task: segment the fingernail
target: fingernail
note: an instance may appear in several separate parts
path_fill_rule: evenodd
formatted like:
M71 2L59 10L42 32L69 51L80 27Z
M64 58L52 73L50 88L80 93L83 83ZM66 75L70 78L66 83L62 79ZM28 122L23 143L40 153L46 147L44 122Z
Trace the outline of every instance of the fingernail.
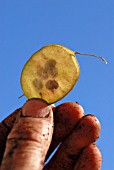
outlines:
M23 105L22 110L22 116L27 117L43 118L45 118L49 116L49 115L52 111L52 106L50 105L45 101L41 99L38 99L34 98L36 99L30 99Z

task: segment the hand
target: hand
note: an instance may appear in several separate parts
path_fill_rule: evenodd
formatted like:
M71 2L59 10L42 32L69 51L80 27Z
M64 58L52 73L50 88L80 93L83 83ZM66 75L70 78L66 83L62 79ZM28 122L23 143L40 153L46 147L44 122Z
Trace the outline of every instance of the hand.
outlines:
M101 154L98 148L94 143L100 135L100 124L98 120L95 116L90 114L85 116L83 109L79 104L74 102L70 102L64 103L54 108L53 109L53 105L49 105L42 100L38 99L31 99L26 102L22 108L18 109L0 123L0 158L1 166L0 170L47 170L100 170L102 159ZM57 151L53 156L49 162L44 166L44 162L48 159L50 155L58 145L60 145ZM54 116L54 132L53 129L53 114Z

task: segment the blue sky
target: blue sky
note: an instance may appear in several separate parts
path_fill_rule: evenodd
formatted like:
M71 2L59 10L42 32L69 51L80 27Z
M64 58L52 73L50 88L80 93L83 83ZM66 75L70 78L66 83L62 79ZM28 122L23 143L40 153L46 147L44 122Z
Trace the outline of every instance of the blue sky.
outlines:
M114 0L97 0L93 1L89 0L84 1L80 0L31 0L0 0L0 75L1 79L0 84L0 121L17 108L23 105L26 100L25 96L19 100L18 98L22 93L20 82L20 77L21 71L25 63L33 53L45 45L53 43L64 45L75 51L87 53L92 53L104 57L108 61L108 65L105 65L101 60L89 57L77 56L80 65L81 73L79 81L71 92L64 98L55 105L57 105L66 101L78 101L84 108L86 114L91 113L96 115L100 121L102 126L101 135L97 143L101 150L103 157L103 164L101 170L110 170L114 169L114 156L113 152L114 136L114 123L113 119L114 115L114 108L112 107L114 102L114 89L113 91L114 83L114 52L113 48L114 44Z

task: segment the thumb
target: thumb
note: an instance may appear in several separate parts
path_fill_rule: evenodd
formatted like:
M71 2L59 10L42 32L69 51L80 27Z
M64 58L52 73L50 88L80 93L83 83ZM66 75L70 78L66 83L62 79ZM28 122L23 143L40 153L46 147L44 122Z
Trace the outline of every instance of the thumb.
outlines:
M40 99L29 99L24 105L21 110L20 117L17 119L15 124L12 130L8 136L6 144L6 147L3 159L1 166L1 170L26 170L30 169L35 170L41 170L43 167L45 159L45 157L51 142L53 130L53 117L52 106L47 104L46 102Z

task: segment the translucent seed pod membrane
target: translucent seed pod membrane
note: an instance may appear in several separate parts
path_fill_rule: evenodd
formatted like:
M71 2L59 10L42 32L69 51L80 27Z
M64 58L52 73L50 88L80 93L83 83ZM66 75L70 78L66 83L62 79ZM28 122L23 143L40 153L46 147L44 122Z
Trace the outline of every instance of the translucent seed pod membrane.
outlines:
M51 45L49 45L45 46L38 51L32 55L25 65L22 71L20 80L22 88L24 94L28 99L33 98L41 98L48 102L49 103L53 103L59 100L65 96L68 92L70 92L76 83L78 79L80 74L80 70L78 62L75 56L75 52L74 52L67 48L63 46L55 44Z

